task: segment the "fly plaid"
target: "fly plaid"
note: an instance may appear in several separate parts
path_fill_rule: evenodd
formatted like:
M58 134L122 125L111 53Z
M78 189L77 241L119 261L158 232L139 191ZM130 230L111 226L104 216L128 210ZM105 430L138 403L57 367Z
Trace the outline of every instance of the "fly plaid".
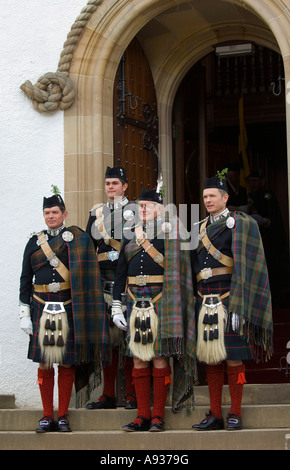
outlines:
M246 336L255 353L256 359L265 352L266 358L270 358L273 353L273 329L271 295L268 274L263 245L258 226L255 220L244 213L236 212L233 215L235 219L235 227L232 234L232 250L234 262L234 267L231 280L229 303L229 311L239 315L241 328L240 334Z
M193 389L196 376L196 339L195 306L190 259L189 252L186 248L186 239L188 235L177 217L173 217L170 221L172 231L162 234L164 241L164 278L161 301L161 308L158 312L161 345L160 356L175 357L174 378L172 396L172 411L177 411L186 401L189 406L193 406ZM127 262L143 247L138 246L134 237L126 247Z

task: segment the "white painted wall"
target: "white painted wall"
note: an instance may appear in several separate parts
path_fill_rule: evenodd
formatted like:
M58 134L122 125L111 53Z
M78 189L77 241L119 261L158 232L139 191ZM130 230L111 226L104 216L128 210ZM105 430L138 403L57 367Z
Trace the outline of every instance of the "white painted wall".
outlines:
M0 71L0 142L1 146L0 169L0 187L2 227L0 231L0 377L0 394L15 394L17 407L41 407L39 392L36 382L37 366L27 359L28 336L19 329L18 307L19 283L23 251L30 233L44 228L42 217L42 196L50 196L51 184L57 185L63 193L64 177L63 113L60 111L52 115L43 115L34 110L31 102L20 89L20 85L28 79L34 84L44 73L56 71L61 51L71 27L77 17L86 5L87 0L0 0Z

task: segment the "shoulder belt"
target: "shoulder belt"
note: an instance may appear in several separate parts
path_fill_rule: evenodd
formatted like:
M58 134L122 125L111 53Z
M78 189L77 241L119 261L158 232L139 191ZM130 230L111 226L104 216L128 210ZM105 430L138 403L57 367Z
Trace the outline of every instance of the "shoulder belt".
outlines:
M104 225L103 204L101 206L96 208L96 218L95 225L96 225L106 244L108 244L117 251L120 252L121 248L121 242L115 240L109 236L106 230Z
M137 244L142 247L149 256L158 264L162 267L164 267L164 258L162 254L152 245L146 237L146 236L141 226L137 226L135 229L135 236Z
M60 261L52 250L47 240L46 239L44 232L41 232L38 236L39 245L42 250L47 258L48 261L52 259L53 258L57 260L58 264L55 268L65 281L67 281L70 279L70 275L69 271L65 265Z
M222 254L219 250L215 248L210 240L207 235L206 228L207 220L201 225L200 232L200 239L202 242L207 251L217 260L222 264L225 266L232 267L234 263L233 262L233 258L229 257L226 255Z

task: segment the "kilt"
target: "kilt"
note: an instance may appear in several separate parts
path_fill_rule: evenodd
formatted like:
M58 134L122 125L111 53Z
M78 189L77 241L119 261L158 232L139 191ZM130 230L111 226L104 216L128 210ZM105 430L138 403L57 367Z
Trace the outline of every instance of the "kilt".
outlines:
M234 361L249 360L253 359L252 349L246 338L242 336L238 333L233 331L231 324L230 323L227 327L224 337L225 341L225 345L227 356L226 360ZM218 294L222 295L230 290L229 282L225 281L219 281L221 282L202 284L204 283L198 283L198 288L199 292L203 295ZM202 298L197 294L196 310L197 320L202 303ZM229 297L227 297L221 301L227 310L228 309ZM197 322L198 325L198 319Z
M33 326L33 333L30 337L28 352L28 359L39 363L43 362L41 355L41 351L38 339L40 319L41 317L44 305L38 301L33 296L31 304L31 314ZM69 328L66 344L65 353L61 364L70 365L76 364L75 337L74 339L74 326L72 310L72 303L65 305L65 310L66 310ZM38 297L45 301L58 302L65 302L71 299L71 290L65 290L57 293L37 293Z
M145 287L131 286L129 284L129 288L135 298L139 298L143 297L153 299L162 291L162 284L156 284L158 285L144 286ZM132 354L128 347L130 340L130 332L129 328L130 320L130 316L134 302L127 292L127 319L128 329L126 333L126 345L125 353L126 355L132 357ZM157 337L154 346L155 357L168 357L161 353L161 326L159 321L158 324ZM161 298L156 302L154 304L154 309L157 316L160 316L161 302Z

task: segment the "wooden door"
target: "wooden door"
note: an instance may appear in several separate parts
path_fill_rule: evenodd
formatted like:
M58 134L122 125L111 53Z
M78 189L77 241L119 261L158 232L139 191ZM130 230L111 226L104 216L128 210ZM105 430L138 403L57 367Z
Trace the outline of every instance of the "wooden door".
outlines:
M145 55L137 39L135 37L124 53L117 72L114 87L114 165L125 167L129 183L127 194L131 201L137 199L142 188L149 189L156 186L158 175L158 121L156 95L151 71Z

